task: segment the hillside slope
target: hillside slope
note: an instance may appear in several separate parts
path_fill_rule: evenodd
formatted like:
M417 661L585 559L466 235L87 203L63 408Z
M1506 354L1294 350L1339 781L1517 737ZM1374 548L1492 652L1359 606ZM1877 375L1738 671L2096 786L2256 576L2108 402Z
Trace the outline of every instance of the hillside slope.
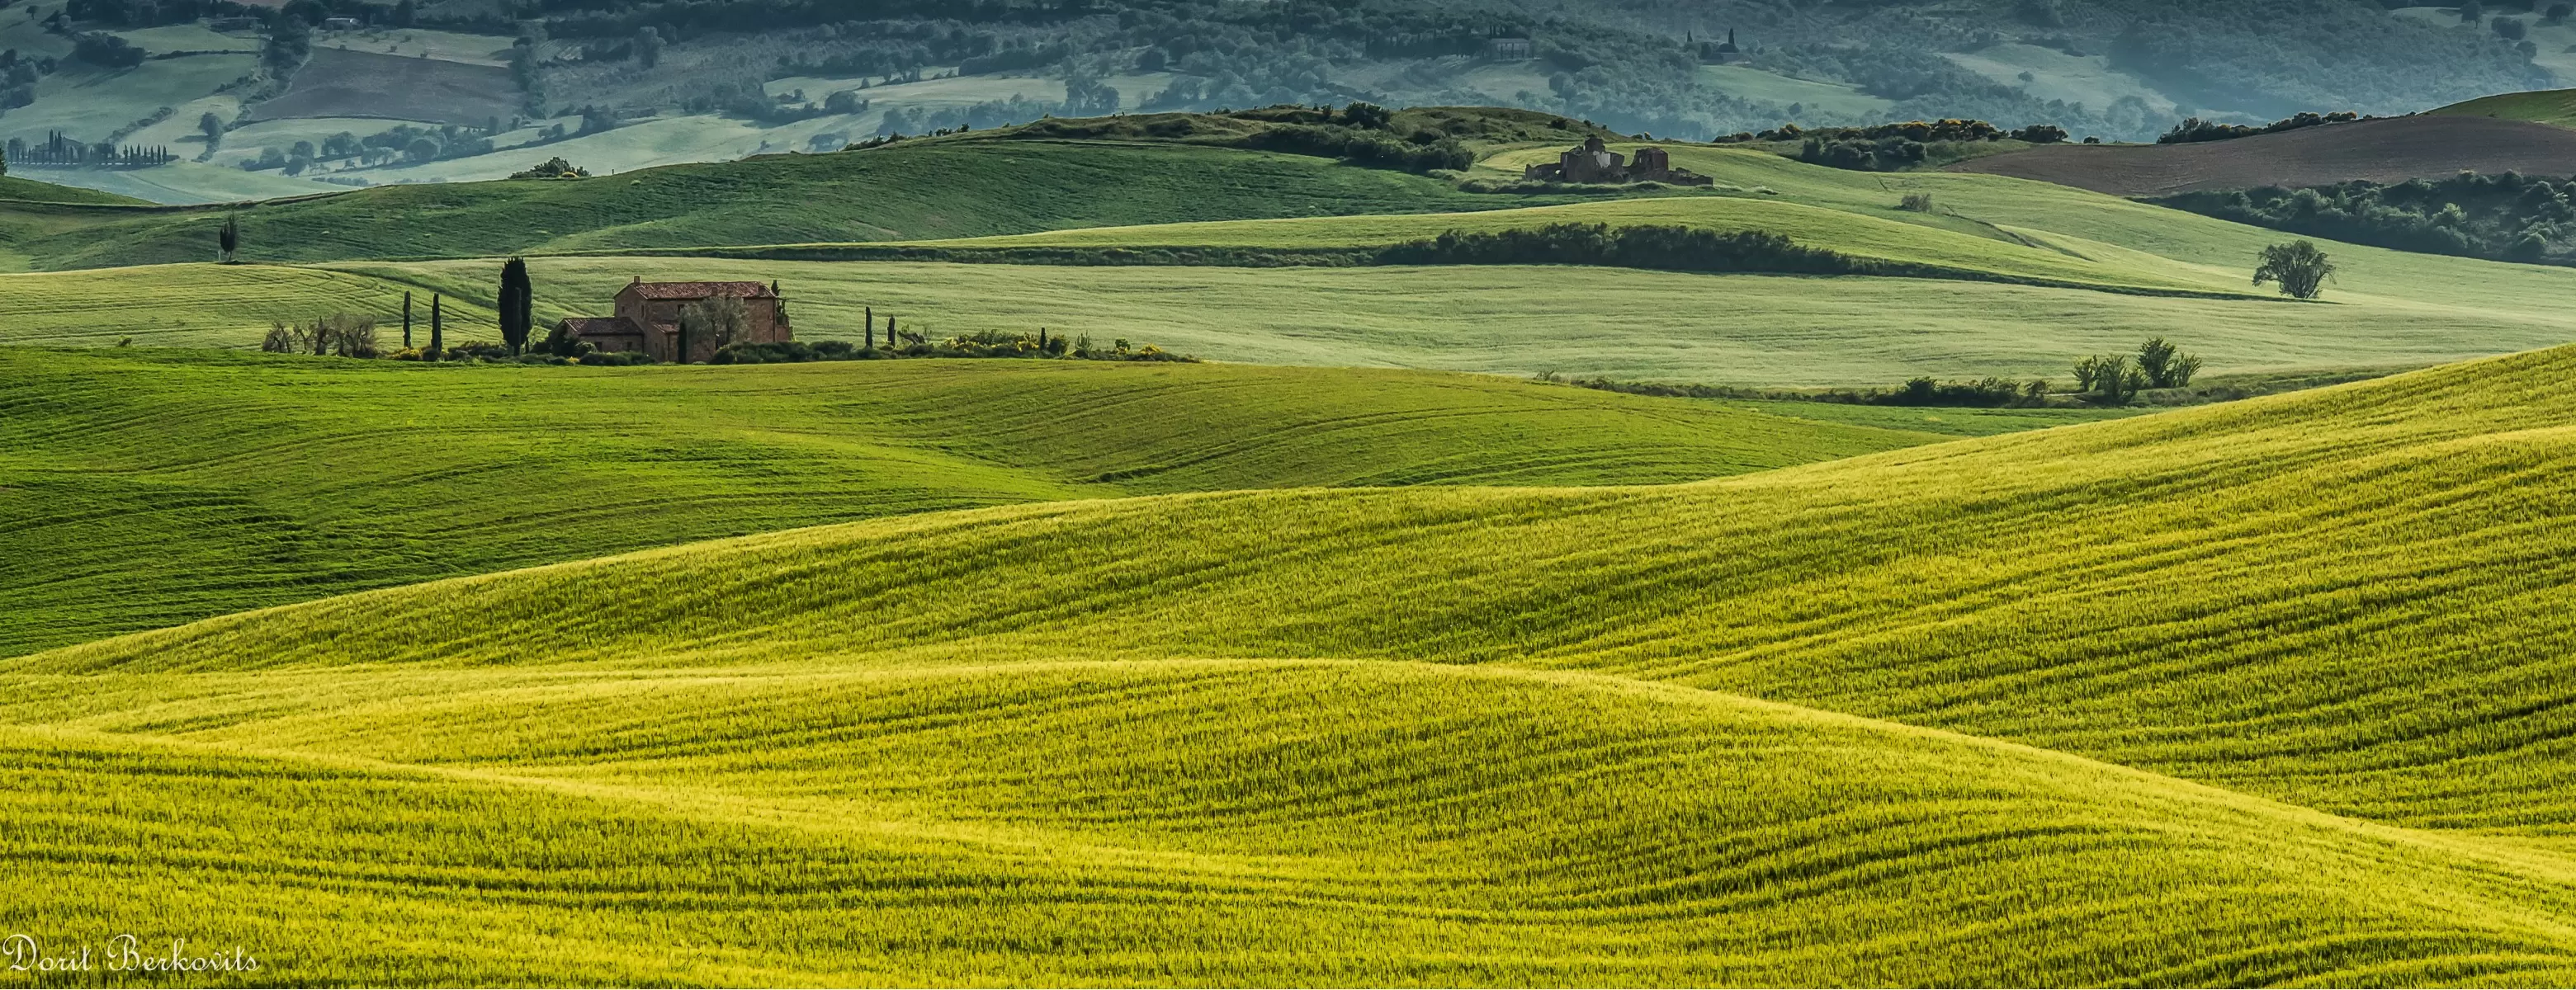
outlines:
M2576 130L2521 120L2455 115L2429 115L2315 127L2231 140L2164 145L2052 146L1965 161L1948 167L1949 171L2000 175L2056 183L2124 197L2152 197L2199 191L2326 185L2355 179L2391 184L2417 178L2445 178L2463 171L2559 176L2576 169Z
M1817 422L1730 405L1652 399L1455 375L1206 366L927 361L684 369L480 368L180 352L0 350L0 598L0 655L346 591L816 523L982 505L1216 489L1355 485L1660 483L1686 481L1943 439L1933 432ZM1945 414L1952 427L1990 419L1998 431L2049 422L2047 414Z
M40 271L205 260L226 217L238 215L246 259L261 262L489 255L530 252L793 242L922 239L1026 232L1095 225L1525 206L1527 198L1463 194L1444 182L1400 172L1337 165L1332 159L1171 143L932 140L861 151L661 168L586 180L535 180L388 186L334 195L262 204L164 209L138 215L95 212L78 231L23 238L15 246Z
M446 668L543 661L603 668L834 661L841 668L912 660L1115 659L1222 656L1487 662L1611 672L2015 740L2391 823L2552 833L2576 822L2576 764L2562 759L2572 621L2557 600L2569 576L2561 517L2576 501L2568 414L2576 349L2561 349L2290 396L2068 429L1939 445L1678 488L1250 493L1002 509L820 529L319 603L59 651L10 664L22 673L326 668L393 661ZM656 589L652 611L619 607L637 588ZM460 608L509 633L454 624Z
M0 662L1 744L22 780L0 808L24 854L10 887L34 927L164 927L226 905L207 943L263 946L279 980L357 982L597 977L629 982L1209 982L1775 984L2560 984L2576 978L2576 866L2563 847L2576 807L2568 754L2568 511L2576 508L2576 348L2269 400L1884 454L1672 488L1257 491L986 509L782 533L329 599ZM112 871L150 892L99 910L76 892ZM436 946L376 936L427 924L458 934Z
M1702 692L1606 679L1404 664L1164 661L885 672L528 677L504 669L463 676L86 678L78 700L45 679L10 678L0 746L16 782L0 796L16 864L5 882L21 926L59 939L87 926L188 931L194 952L246 948L265 982L1562 984L2562 983L2571 978L2570 862L2543 851L2369 826L2055 754ZM138 892L103 902L86 891L113 878Z
M2576 90L2561 89L2498 94L2443 107L2428 112L2439 115L2473 116L2509 120L2527 121L2563 127L2576 127Z
M38 203L118 205L148 205L148 201L125 196L77 187L61 185L23 176L0 176L0 200L8 200Z

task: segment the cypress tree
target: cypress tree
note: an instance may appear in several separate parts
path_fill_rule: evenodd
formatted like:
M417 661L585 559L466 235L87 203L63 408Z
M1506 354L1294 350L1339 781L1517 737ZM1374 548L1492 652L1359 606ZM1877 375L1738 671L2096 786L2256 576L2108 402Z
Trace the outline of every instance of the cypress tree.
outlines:
M413 291L406 290L403 303L402 316L403 347L407 350L413 346Z
M239 244L239 233L236 216L228 215L223 226L219 229L218 238L221 262L229 264L236 261L236 254Z
M513 356L523 354L532 326L532 286L527 266L522 258L512 257L506 262L502 271L499 302L499 321L502 335Z
M864 321L866 347L873 350L875 346L875 327L873 317L873 311L872 306L866 308Z
M442 296L434 294L430 317L430 341L428 353L434 360L443 353L443 329Z

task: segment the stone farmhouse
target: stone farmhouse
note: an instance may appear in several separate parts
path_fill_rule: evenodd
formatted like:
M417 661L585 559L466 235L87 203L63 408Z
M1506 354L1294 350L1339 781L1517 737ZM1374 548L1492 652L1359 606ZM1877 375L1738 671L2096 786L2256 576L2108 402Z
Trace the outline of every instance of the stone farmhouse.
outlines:
M638 278L616 295L614 317L575 317L562 321L559 328L570 337L593 345L599 351L641 351L660 362L703 362L712 359L719 345L712 335L687 341L689 354L680 356L680 311L689 304L716 298L736 298L744 302L747 318L742 340L763 343L787 342L793 339L791 326L776 285L753 282L646 282Z
M1672 166L1668 151L1657 146L1637 150L1633 163L1618 153L1611 152L1600 138L1592 137L1583 146L1561 153L1558 163L1532 165L1525 170L1524 178L1528 180L1579 183L1610 183L1655 182L1683 186L1712 186L1713 179Z

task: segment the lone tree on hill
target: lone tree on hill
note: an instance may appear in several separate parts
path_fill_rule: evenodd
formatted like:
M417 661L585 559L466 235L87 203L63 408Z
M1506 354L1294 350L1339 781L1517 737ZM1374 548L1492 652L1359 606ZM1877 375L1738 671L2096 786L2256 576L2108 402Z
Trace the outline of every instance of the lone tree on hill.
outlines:
M532 308L532 287L527 265L521 257L511 257L502 269L499 299L499 316L500 330L506 345L514 357L523 353L533 325Z
M219 229L218 238L220 263L229 264L237 263L237 253L240 241L237 216L228 215L223 226Z
M443 296L434 293L430 314L430 336L429 347L426 354L434 360L443 354Z
M412 348L413 342L413 292L406 290L404 296L402 314L402 337L404 349L408 350Z
M2302 300L2315 299L2321 295L2323 284L2335 274L2336 268L2327 255L2309 241L2301 240L2290 243L2271 245L2263 250L2258 268L2253 277L2253 284L2259 286L2269 282L2278 282L2282 293Z

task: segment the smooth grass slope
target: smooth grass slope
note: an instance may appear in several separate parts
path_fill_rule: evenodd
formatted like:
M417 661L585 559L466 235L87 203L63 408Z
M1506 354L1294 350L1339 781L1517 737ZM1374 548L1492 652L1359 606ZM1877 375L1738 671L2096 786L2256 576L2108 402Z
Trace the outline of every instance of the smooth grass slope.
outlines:
M60 650L0 664L16 904L47 935L218 920L200 939L259 947L275 981L978 982L2560 984L2576 978L2568 727L2567 515L2575 349L2146 419L1950 444L1671 488L1235 492L1002 508L856 523L355 595ZM149 893L104 904L79 892L112 874ZM375 937L425 924L451 934L430 944Z
M435 367L404 363L113 349L96 351L0 350L0 554L0 656L348 591L818 523L984 505L1220 489L1438 484L1541 485L1680 482L1941 440L1894 414L1877 426L1793 418L1803 406L1679 402L1455 375L1195 365L911 361L710 368ZM1943 432L1988 419L1973 412L1944 416ZM1994 431L2038 424L1996 416Z
M53 940L98 928L190 932L194 947L246 946L263 961L260 982L1741 984L2446 982L2561 983L2569 979L2568 861L2542 852L2354 822L2057 754L1706 692L1595 677L1404 663L1156 661L883 671L702 672L627 678L503 669L441 676L86 678L77 702L46 677L0 683L16 728L0 729L14 784L0 799L18 927ZM136 888L112 900L88 892L105 882Z
M2398 825L2555 836L2576 821L2576 778L2564 753L2569 621L2553 590L2565 583L2569 377L2576 350L2558 350L2288 396L2075 428L1946 444L1673 488L1236 493L1012 508L864 523L344 598L57 651L12 663L22 673L326 671L380 663L427 669L508 665L606 670L673 667L872 669L930 664L1237 658L1471 663L1572 670L1745 694L2027 743Z
M860 341L865 315L897 316L907 329L943 335L990 329L1129 339L1215 360L1287 365L1385 366L1529 375L1541 372L1756 386L1889 386L1915 376L2048 378L2065 383L2068 364L2084 355L2130 351L2150 336L2176 337L2225 372L2433 364L2576 339L2576 317L2551 303L2558 281L2499 264L2498 293L2475 308L2333 294L2334 306L2160 297L1998 284L1904 279L1726 276L1562 266L1478 266L1342 269L1132 268L616 257L533 259L539 320L600 313L629 279L730 278L781 282L802 339ZM402 291L415 292L416 342L425 344L428 296L446 293L453 339L497 340L491 304L499 264L483 260L314 266L177 266L0 276L0 344L84 345L255 346L270 320L305 320L336 311L375 317L384 339L396 339Z
M839 154L778 156L739 162L668 167L578 181L534 180L389 186L249 207L166 208L140 212L88 211L75 230L22 235L12 245L34 270L58 270L207 260L224 217L238 213L248 259L262 262L466 256L709 245L921 239L1029 232L1076 226L1380 212L1477 209L1533 203L1527 198L1471 195L1438 180L1405 173L1341 166L1326 158L1163 143L1007 141L933 141ZM21 222L10 210L0 209L0 232Z

